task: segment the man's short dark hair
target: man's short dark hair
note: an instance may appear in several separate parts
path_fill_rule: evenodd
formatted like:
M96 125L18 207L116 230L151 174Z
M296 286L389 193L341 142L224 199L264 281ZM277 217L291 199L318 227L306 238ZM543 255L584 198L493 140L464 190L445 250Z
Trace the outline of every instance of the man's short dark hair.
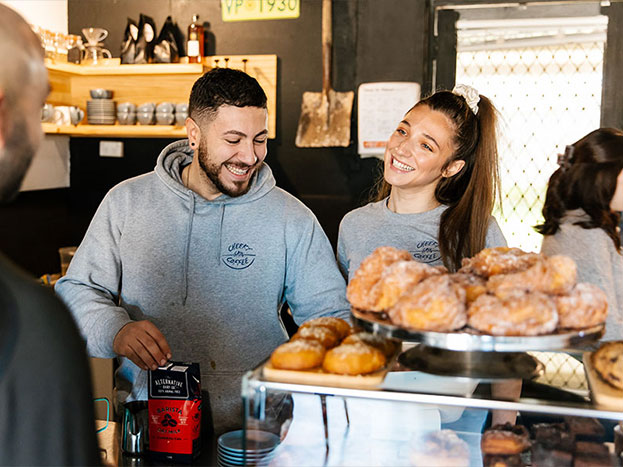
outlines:
M241 107L252 107L267 108L267 99L266 95L256 79L239 70L227 68L214 68L206 73L195 82L191 91L189 103L189 116L194 119L211 118L221 106L226 105Z

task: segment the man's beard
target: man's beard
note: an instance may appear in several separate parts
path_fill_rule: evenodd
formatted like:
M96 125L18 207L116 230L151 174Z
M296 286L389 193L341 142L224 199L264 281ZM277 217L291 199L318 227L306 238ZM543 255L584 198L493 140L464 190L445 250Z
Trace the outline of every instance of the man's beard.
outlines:
M13 127L8 138L5 142L4 148L0 149L0 203L11 201L17 196L20 186L34 156L35 151L35 147L29 139L24 119L17 116L17 120L13 123Z
M218 165L209 162L207 146L202 138L199 144L197 152L200 166L205 174L217 189L221 193L231 197L238 197L247 193L251 186L251 181L254 174L246 181L242 182L233 182L236 187L226 187L218 177L224 164ZM248 169L250 171L254 170L259 163L259 161Z

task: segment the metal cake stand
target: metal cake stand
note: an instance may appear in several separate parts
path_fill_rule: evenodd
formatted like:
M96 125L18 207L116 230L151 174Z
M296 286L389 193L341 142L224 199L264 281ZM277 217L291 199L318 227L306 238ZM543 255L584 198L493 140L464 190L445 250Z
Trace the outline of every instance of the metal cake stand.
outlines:
M404 366L411 369L439 375L468 377L484 379L531 379L543 373L543 365L537 359L525 352L534 351L559 350L569 348L585 347L597 341L603 334L605 329L604 325L578 330L563 329L551 334L535 336L502 336L484 335L468 327L452 332L432 332L403 328L392 323L385 313L368 312L352 308L353 324L373 334L419 344L401 354L398 361Z
M420 343L432 347L458 351L513 352L556 350L571 348L583 347L595 342L603 335L605 328L603 324L589 328L576 330L564 329L551 334L535 336L501 336L485 335L467 327L457 331L449 332L437 332L421 331L399 327L391 322L385 313L381 313L362 311L354 308L351 310L354 324L369 332L386 337L394 338L409 342Z

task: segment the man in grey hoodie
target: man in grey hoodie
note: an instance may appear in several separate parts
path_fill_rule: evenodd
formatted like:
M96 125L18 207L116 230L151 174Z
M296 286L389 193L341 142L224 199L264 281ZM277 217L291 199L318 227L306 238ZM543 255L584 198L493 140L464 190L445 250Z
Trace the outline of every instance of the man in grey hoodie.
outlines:
M345 299L345 282L338 270L330 243L313 214L298 200L277 187L270 168L263 162L267 152L267 119L266 96L256 80L239 70L215 68L199 78L192 88L186 125L188 139L173 143L162 151L153 172L122 182L105 196L65 276L57 283L56 291L73 313L86 338L90 355L105 358L119 357L120 366L115 377L119 401L147 400L147 372L170 359L200 362L203 387L208 389L216 434L241 426L240 376L263 360L288 337L278 314L282 304L288 303L297 324L322 315L347 315L349 307Z

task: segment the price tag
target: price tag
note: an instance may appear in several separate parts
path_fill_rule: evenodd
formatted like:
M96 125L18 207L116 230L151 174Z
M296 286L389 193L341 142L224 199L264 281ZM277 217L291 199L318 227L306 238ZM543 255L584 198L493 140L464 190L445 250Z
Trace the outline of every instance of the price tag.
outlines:
M224 22L254 20L281 19L298 18L300 15L300 0L221 0L222 19Z

